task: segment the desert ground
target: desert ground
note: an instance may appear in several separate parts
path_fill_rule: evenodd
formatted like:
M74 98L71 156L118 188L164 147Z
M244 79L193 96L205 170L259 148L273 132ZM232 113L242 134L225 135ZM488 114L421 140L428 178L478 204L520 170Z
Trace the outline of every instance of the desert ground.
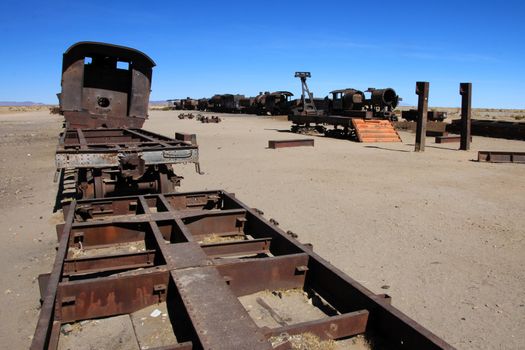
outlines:
M505 121L512 122L525 122L525 109L504 109L482 108L472 108L472 119ZM438 111L447 112L447 117L444 122L449 122L454 119L460 119L460 108L440 107L430 107L429 111L433 110ZM401 106L396 109L398 115L400 116L402 110L417 109L417 106Z
M143 128L172 137L175 131L197 134L203 175L196 174L193 165L179 166L175 171L185 177L179 190L224 189L234 193L244 202L265 212L265 217L277 219L281 228L297 233L301 242L312 243L315 251L375 293L387 293L393 297L392 304L458 349L519 349L525 347L525 182L525 164L477 163L477 150L525 151L524 142L473 136L471 151L457 151L458 144L437 145L429 136L425 152L414 153L414 133L400 131L403 142L363 144L345 140L315 137L315 147L268 149L268 140L305 138L288 132L290 124L283 119L240 115L220 115L223 120L220 124L203 124L194 120L179 120L177 111L153 111ZM21 349L29 347L39 312L38 274L50 271L54 260L56 241L55 225L61 221L61 213L52 213L56 192L54 182L54 153L63 118L44 109L33 111L8 111L0 113L0 221L1 268L0 340L4 348Z

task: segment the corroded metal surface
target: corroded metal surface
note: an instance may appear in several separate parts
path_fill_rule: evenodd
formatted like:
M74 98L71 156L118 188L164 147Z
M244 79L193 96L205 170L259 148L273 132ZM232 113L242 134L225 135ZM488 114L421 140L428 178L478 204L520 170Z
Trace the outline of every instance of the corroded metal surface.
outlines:
M60 235L60 242L54 267L49 277L39 279L44 299L31 349L50 349L55 347L61 337L60 328L64 323L131 313L146 307L166 302L169 319L176 341L167 348L208 349L256 349L289 348L290 344L273 344L270 338L285 333L289 335L311 333L322 339L344 339L361 333L393 348L414 349L448 349L452 347L389 304L390 298L373 293L314 253L310 246L303 245L230 194L222 191L197 192L122 197L74 201ZM278 294L286 290L300 290L318 300L309 305L320 310L324 317L300 321L282 317L261 299L256 299L279 323L278 327L259 326L239 298L264 291L274 291ZM141 244L144 249L124 251L125 247Z
M272 149L281 148L291 147L310 146L314 147L314 139L294 139L290 140L269 140L268 148Z
M198 146L191 143L191 135L189 141L173 139L147 131L138 129L66 129L60 139L56 152L56 168L111 167L120 165L124 157L134 154L144 160L146 165L162 164L193 163L198 162Z
M501 151L478 151L478 161L490 162L497 163L525 163L525 152L513 152L507 151L509 152Z
M147 55L135 49L110 44L93 42L80 42L71 46L63 55L62 78L62 89L59 97L60 111L63 115L68 126L72 128L121 127L141 128L148 115L148 110L152 73L152 68L156 65Z
M429 82L416 82L416 93L418 96L418 115L416 131L415 146L415 152L421 152L425 150L426 135L426 131L428 108Z
M116 128L101 128L99 129L67 129L61 134L55 157L57 171L61 172L61 186L60 202L65 205L75 198L101 198L111 196L144 193L158 193L171 192L179 185L181 177L175 174L173 167L178 164L193 163L200 174L199 154L196 135L176 133L174 139L140 129Z

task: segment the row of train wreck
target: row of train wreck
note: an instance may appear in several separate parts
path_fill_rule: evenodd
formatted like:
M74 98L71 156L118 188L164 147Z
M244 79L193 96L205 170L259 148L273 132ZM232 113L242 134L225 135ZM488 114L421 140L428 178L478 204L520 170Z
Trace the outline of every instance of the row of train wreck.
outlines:
M30 349L109 348L148 349L294 349L298 340L315 339L319 342L332 342L342 348L399 349L453 349L450 345L393 306L388 295L374 293L314 253L312 245L302 243L279 228L275 221L265 219L261 211L251 208L232 194L221 190L209 190L186 193L174 192L181 179L175 172L180 163L194 163L199 173L199 150L195 135L178 133L172 138L141 129L147 115L153 61L140 51L120 46L91 42L80 42L70 47L63 55L62 90L59 96L61 112L65 119L65 128L58 141L56 160L60 182L59 195L65 222L57 227L59 245L52 271L39 277L42 306ZM284 316L278 305L284 305L295 313ZM312 348L303 342L302 348Z
M194 99L189 97L182 99L167 99L168 108L175 110L185 110L208 111L221 113L237 113L263 115L288 115L296 113L300 110L304 100L304 90L300 99L293 99L294 94L288 91L260 92L256 97L247 97L241 94L216 94L209 98ZM390 120L398 120L393 112L401 100L393 88L369 88L363 91L353 88L345 88L331 91L327 97L317 98L310 94L307 98L322 115L354 115L359 111L373 112L376 117L380 116ZM446 112L429 111L428 119L432 121L443 121L447 116ZM417 110L403 111L403 119L414 121L417 119ZM310 72L296 72L296 77L303 79L311 76Z
M175 110L193 110L232 113L238 113L264 115L285 115L292 114L295 110L300 109L303 99L292 99L293 93L286 91L277 91L273 92L262 92L254 97L249 97L239 94L216 94L210 98L194 99L190 98L167 100L169 107ZM346 114L361 110L383 112L388 116L392 116L387 112L392 112L398 105L400 99L393 88L378 89L370 88L364 91L350 88L331 91L329 96L322 98L310 97L317 109L327 115L336 114ZM301 74L308 72L297 72Z

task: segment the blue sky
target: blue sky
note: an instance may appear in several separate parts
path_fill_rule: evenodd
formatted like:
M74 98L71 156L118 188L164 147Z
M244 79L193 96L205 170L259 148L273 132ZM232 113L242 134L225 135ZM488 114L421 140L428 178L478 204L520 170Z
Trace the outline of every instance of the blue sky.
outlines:
M148 1L19 1L3 0L0 4L0 101L31 101L56 103L56 94L60 89L61 54L76 41L100 41L134 47L146 53L157 62L154 72L151 99L156 100L189 96L198 98L220 93L238 93L253 95L266 90L288 90L300 95L300 83L292 74L301 70L312 71L310 87L316 96L324 96L333 89L352 87L363 90L369 87L393 87L407 104L416 104L415 81L430 81L430 106L460 106L459 82L473 82L473 107L525 108L525 5L520 1L338 1Z

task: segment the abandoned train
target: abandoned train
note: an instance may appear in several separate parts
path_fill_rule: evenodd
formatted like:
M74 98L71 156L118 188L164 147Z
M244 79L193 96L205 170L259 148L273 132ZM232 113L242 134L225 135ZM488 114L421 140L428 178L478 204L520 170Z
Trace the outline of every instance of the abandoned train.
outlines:
M194 110L233 113L241 113L263 115L288 115L301 104L301 99L291 99L293 93L286 91L277 91L273 92L262 92L254 97L247 97L243 95L223 94L217 94L209 99L204 98L196 100L192 98L167 100L170 107L176 110ZM351 116L354 111L373 111L377 115L381 115L387 119L393 117L393 111L397 106L400 100L394 89L390 88L378 89L370 88L364 91L350 88L331 91L329 95L324 98L314 98L313 101L317 109L325 115L344 115Z
M38 276L42 304L31 346L32 350L62 349L84 347L110 348L201 349L292 349L292 342L282 335L311 335L323 340L357 341L394 349L453 349L450 345L392 306L389 295L373 293L313 252L312 246L302 244L231 194L224 191L203 191L173 194L173 187L165 186L162 168L183 162L199 162L195 135L179 134L173 139L140 129L146 118L153 61L137 50L103 43L81 42L72 46L65 54L60 107L66 122L56 154L57 166L73 174L86 170L86 181L94 181L90 199L72 199L69 213L65 211L65 223L57 226L59 243L52 272ZM281 317L258 296L255 301L278 322L272 327L260 325L239 300L242 296L278 293L281 299L284 290L298 291L313 316L306 321L303 313L280 322ZM162 179L159 186L142 181L147 173ZM72 180L64 184L78 188L83 182ZM118 327L108 326L112 319L120 318ZM294 309L291 299L284 299L288 309ZM143 195L144 190L159 193Z
M209 98L193 99L189 97L185 99L173 99L167 100L169 107L176 110L192 110L209 111L227 113L241 113L263 115L281 115L289 113L292 105L291 97L293 94L287 91L280 91L270 92L260 92L256 97L248 97L238 94L217 94Z
M146 131L141 129L148 116L148 110L152 73L155 62L145 54L132 48L96 42L79 42L67 49L63 56L61 91L58 95L60 113L64 115L66 129L60 137L56 155L57 177L61 177L62 200L65 204L75 198L97 198L134 193L153 193L172 192L179 185L181 177L174 174L173 165L183 163L195 163L198 167L198 147L195 140L178 133L180 139L174 139Z

